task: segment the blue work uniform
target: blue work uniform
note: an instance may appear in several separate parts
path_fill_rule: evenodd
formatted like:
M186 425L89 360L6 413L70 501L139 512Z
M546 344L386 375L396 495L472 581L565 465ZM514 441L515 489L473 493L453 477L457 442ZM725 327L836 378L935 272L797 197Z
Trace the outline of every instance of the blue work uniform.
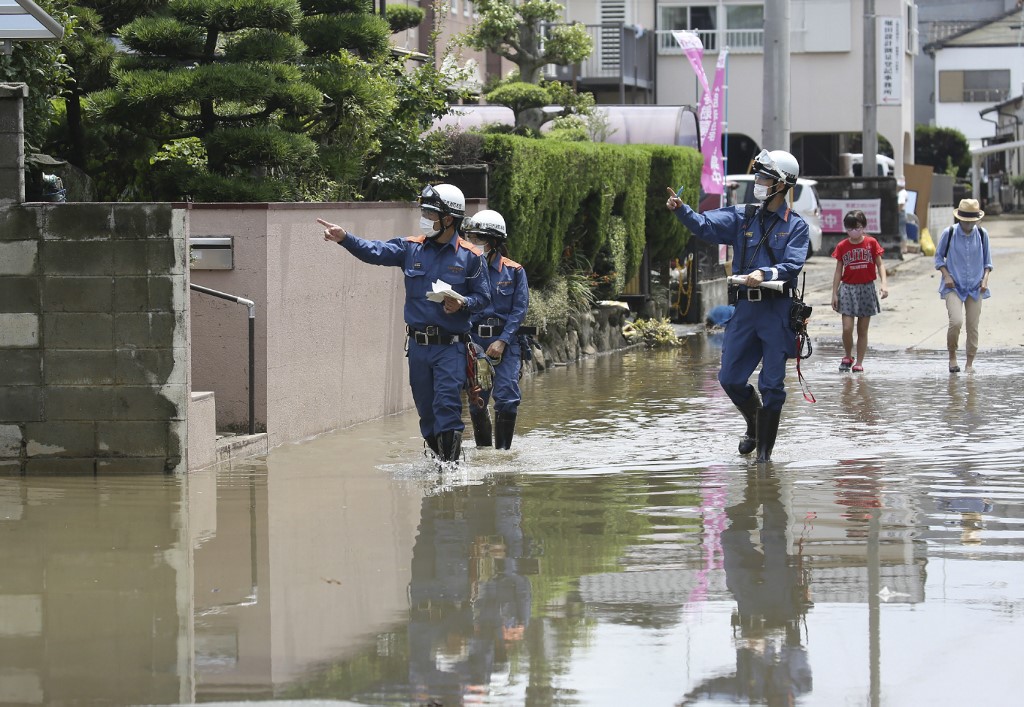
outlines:
M786 207L777 212L766 211L761 207L748 219L744 204L717 209L699 214L683 203L674 213L693 235L705 241L733 246L733 274L744 276L761 269L765 281L784 281L788 290L781 296L760 287L761 301L747 300L747 287L739 287L735 313L726 326L723 343L721 366L718 378L723 389L737 406L742 406L754 391L747 381L759 363L763 361L758 383L765 410L781 410L786 398L785 386L786 360L797 355L795 334L789 325L792 300L789 291L797 287L797 278L805 262L809 241L809 229L802 217Z
M448 243L442 244L422 236L398 237L385 242L362 239L350 234L339 243L360 260L372 264L403 267L406 294L404 316L409 332L407 348L411 389L420 420L420 432L425 439L450 430L463 431L461 392L466 384L466 352L471 314L483 310L489 303L490 297L487 272L481 250L456 234ZM464 307L451 314L445 313L442 303L426 299L435 280L442 280L467 299Z
M521 363L521 349L518 336L518 331L526 316L529 302L528 278L522 265L498 253L489 264L489 277L491 301L484 309L472 316L472 340L485 350L498 339L505 343L505 350L499 363L494 368L493 387L491 391L480 391L485 406L493 393L495 412L516 414L521 398L518 382Z

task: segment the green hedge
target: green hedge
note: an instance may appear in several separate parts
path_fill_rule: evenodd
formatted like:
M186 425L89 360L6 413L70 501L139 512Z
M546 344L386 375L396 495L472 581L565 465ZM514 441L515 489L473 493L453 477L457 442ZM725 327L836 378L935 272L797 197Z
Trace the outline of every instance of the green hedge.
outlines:
M651 263L667 262L673 257L681 257L690 233L665 206L667 196L666 187L683 188L681 199L695 209L699 199L700 182L703 159L699 152L691 148L655 145L640 145L651 157L650 179L647 192L646 221L647 240Z
M665 209L665 187L683 185L686 201L696 204L702 156L691 148L570 142L491 134L484 137L483 156L490 164L489 206L503 214L508 226L511 256L526 267L532 285L542 286L558 271L565 257L582 256L590 265L599 259L616 264L616 281L628 281L637 273L645 245L650 245L652 254L665 258L681 253L687 233ZM622 218L622 226L613 223L612 216ZM619 264L625 265L625 272L618 272Z

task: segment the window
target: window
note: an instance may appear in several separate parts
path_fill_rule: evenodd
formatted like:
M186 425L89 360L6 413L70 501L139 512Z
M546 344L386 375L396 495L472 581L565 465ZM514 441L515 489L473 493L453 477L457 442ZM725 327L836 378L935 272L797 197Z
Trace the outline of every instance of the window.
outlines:
M732 51L755 51L763 49L764 5L734 5L726 6L726 25L725 44Z
M755 29L761 30L764 26L764 9L763 5L731 5L726 7L726 21L727 29L732 30Z
M706 50L715 51L717 47L717 37L715 31L717 27L717 7L713 5L694 5L692 6L660 6L661 18L660 27L664 30L698 30L699 35ZM661 34L663 38L662 49L679 49L670 33L666 32Z
M763 50L764 3L723 5L720 14L718 5L663 5L659 7L660 12L659 49L662 54L680 53L670 30L696 30L705 50L714 52L723 46L734 52L759 52Z
M994 103L1003 101L1009 96L1010 86L1010 70L989 70L939 71L939 101L946 103Z

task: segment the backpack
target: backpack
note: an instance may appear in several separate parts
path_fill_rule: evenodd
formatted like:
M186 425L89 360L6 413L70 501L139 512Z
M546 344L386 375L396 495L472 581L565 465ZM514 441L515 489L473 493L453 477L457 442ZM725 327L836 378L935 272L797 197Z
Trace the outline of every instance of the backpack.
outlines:
M988 236L987 231L984 227L978 226L979 231L982 238L984 264L987 263L989 259L988 246ZM943 262L947 259L949 250L955 231L957 225L955 222L948 230L949 235L948 235L943 252Z

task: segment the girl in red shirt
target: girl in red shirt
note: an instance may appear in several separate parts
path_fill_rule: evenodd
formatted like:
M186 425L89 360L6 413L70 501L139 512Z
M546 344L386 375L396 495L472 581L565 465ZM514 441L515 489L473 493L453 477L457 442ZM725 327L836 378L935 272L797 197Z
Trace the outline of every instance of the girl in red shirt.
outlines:
M861 210L852 210L843 217L847 238L839 243L831 255L837 260L832 289L832 308L842 315L842 340L845 353L838 368L842 371L863 372L863 361L867 347L868 330L871 316L880 313L880 305L874 282L880 276L881 282L880 295L882 299L888 297L886 273L881 257L884 251L876 239L866 234L867 218ZM856 318L857 333L856 360L852 359L854 322Z

